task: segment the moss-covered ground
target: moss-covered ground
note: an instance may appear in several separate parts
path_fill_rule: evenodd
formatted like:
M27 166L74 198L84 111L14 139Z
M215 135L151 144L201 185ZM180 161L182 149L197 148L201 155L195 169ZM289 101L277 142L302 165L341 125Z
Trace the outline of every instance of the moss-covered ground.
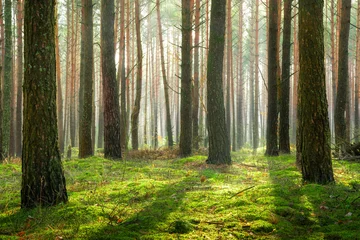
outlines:
M294 164L295 156L289 155L269 159L260 154L254 156L244 151L232 154L234 162L232 166L210 166L205 164L206 156L195 156L187 158L164 160L128 159L120 161L112 161L97 157L80 160L78 159L64 160L64 165L69 197L69 203L53 207L28 210L20 210L21 164L16 161L0 164L0 239L360 239L360 163L340 161L333 161L336 184L323 186L314 184L302 184L301 175Z

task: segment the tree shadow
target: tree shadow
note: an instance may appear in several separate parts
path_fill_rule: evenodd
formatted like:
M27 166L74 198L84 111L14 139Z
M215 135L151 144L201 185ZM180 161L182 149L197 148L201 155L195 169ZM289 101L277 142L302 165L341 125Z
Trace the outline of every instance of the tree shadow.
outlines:
M190 179L186 178L175 184L169 184L164 187L150 196L145 195L131 198L127 203L132 209L133 214L125 219L114 219L105 226L87 236L88 239L138 239L143 236L167 232L171 233L171 227L168 222L170 216L173 212L177 212L183 203L183 200L186 194ZM188 218L180 214L175 217L184 218ZM121 196L112 195L112 198L121 198Z

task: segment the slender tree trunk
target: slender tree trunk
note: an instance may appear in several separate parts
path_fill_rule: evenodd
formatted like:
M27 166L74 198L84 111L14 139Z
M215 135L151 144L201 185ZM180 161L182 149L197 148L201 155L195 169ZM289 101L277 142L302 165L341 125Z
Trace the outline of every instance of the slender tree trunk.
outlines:
M265 155L270 156L278 156L278 145L277 128L278 124L277 117L277 72L278 64L277 66L276 56L278 51L277 47L278 19L278 4L277 0L269 0L269 29L268 52L268 100L267 119L266 150Z
M192 136L193 140L193 146L195 150L199 149L199 100L200 86L199 81L200 83L199 77L200 67L199 65L200 61L199 50L199 46L200 40L199 42L200 32L200 16L201 2L200 0L196 0L195 11L195 23L194 52L194 74L193 99L192 118L193 130L192 128L193 134Z
M341 17L341 22L339 42L338 60L338 85L336 102L335 111L335 141L337 148L338 146L342 152L344 149L346 140L346 124L345 117L346 111L346 107L348 100L349 77L348 70L348 47L350 24L350 20L351 0L342 0Z
M226 68L227 66L226 73L226 120L227 134L229 138L230 149L231 147L231 106L230 102L231 96L231 67L232 61L231 57L232 47L232 17L231 4L231 0L227 0L226 6L227 8L226 13L227 11L227 18L226 16L227 21L226 34L227 45L226 58Z
M121 159L120 132L120 119L118 95L118 86L116 81L114 43L114 28L109 26L114 26L114 0L101 0L101 28L102 50L102 63L103 81L104 115L104 154L106 158L117 159Z
M79 158L85 158L93 155L92 136L92 122L93 100L93 13L93 7L92 0L82 0L82 22L84 29L82 37L83 47L84 52L83 57L83 80L79 82L82 86L79 87L83 89L83 95L81 96L83 104L80 110L81 113L79 137Z
M298 86L299 72L299 49L298 32L297 28L298 26L297 21L298 23L297 11L295 11L294 24L294 33L293 37L294 41L293 52L294 52L293 57L294 66L293 85L293 108L292 106L293 115L292 130L293 128L292 135L292 142L294 143L296 142L296 138L297 118L297 98L298 100L297 93Z
M76 145L75 142L76 127L75 122L75 90L76 68L77 63L76 65L77 39L77 30L78 20L78 15L76 12L75 5L75 0L73 0L72 5L72 35L73 33L72 42L72 49L71 56L72 54L71 65L71 69L70 92L70 123L69 128L70 126L70 132L71 146L73 147ZM74 18L75 20L77 22L74 22ZM75 14L76 14L76 18L75 19Z
M172 124L171 126L171 123L170 105L169 101L168 84L165 66L164 49L163 45L162 32L161 20L160 13L160 0L156 1L157 14L158 32L160 49L161 59L161 65L163 81L164 89L165 100L166 114L166 128L168 140L168 146L171 148L173 145Z
M10 147L11 123L11 103L12 95L11 91L12 87L12 77L13 79L12 70L12 23L11 25L12 15L11 0L5 0L4 16L5 22L5 50L4 69L3 92L3 141L3 152L5 157L9 156L10 152Z
M182 0L182 43L181 54L182 58L181 69L181 114L180 147L180 156L185 157L191 155L192 151L192 119L191 115L192 111L191 82L191 50L192 46L191 41L192 36L191 5L191 0Z
M355 106L354 113L354 123L355 142L359 142L360 138L360 133L359 120L360 122L359 115L359 92L360 72L360 29L358 28L357 27L356 34L357 32L356 39L356 64L355 85L355 91L354 108ZM357 12L357 25L360 26L360 1L358 1Z
M324 40L323 11L324 1L302 0L299 3L299 37L300 59L300 78L298 92L298 118L297 141L297 162L301 165L303 180L306 182L312 182L320 184L325 184L334 181L331 159L330 138L330 133L328 115L328 108L326 96L324 59Z
M15 146L16 152L16 156L21 157L22 149L22 93L23 71L23 53L22 32L23 28L22 24L23 18L23 0L18 0L17 3L17 98L16 105L17 103L16 110L16 125L15 129L16 129L15 139L16 141ZM62 104L61 107L62 109Z
M259 0L256 0L255 21L255 68L254 89L254 105L253 126L253 147L254 153L256 153L259 143L259 116L258 118L259 112L259 70L260 72L259 63L259 11Z
M292 0L284 0L284 23L283 27L282 60L281 96L280 103L280 124L279 145L279 149L281 153L288 154L290 153L289 116L290 89L290 65L291 35L291 17Z
M136 28L137 50L137 65L136 88L136 97L131 117L131 119L132 147L134 150L138 150L139 145L138 140L139 142L138 135L139 118L140 108L141 99L142 81L142 48L141 44L140 23L140 5L139 0L135 0L135 20Z
M126 96L126 87L125 64L125 8L125 0L120 0L120 8L121 6L120 15L120 31L119 58L118 77L120 84L121 94L120 96L121 100L121 104L120 109L121 107L120 116L120 141L122 149L125 150L126 148L126 139L127 133L126 129L127 123L126 124L127 119L126 104L127 101Z
M59 203L68 201L65 181L58 144L58 139L56 109L56 67L55 44L55 12L56 0L44 1L37 0L35 1L25 0L24 38L25 54L24 97L24 123L23 127L24 133L23 147L24 153L22 159L22 175L21 208L33 208L37 206L42 206L55 205ZM38 46L48 46L39 50Z
M242 111L243 111L243 58L243 40L242 42L243 34L243 0L241 0L239 4L239 37L238 35L239 41L239 49L238 58L239 74L238 78L239 78L237 86L238 90L237 99L237 146L240 150L243 146L244 141L243 138L243 125L244 123Z

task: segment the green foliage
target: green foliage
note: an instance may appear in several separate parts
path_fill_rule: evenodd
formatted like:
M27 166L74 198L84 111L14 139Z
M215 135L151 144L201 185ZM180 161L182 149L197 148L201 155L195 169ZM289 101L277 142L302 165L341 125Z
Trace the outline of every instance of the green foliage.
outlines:
M253 156L243 152L232 155L233 166L214 166L205 164L206 156L195 156L181 159L161 160L150 160L128 159L121 161L106 160L101 157L93 157L86 159L73 159L64 161L65 172L70 203L52 207L25 211L20 208L21 163L5 163L0 165L0 239L17 239L21 237L28 239L110 239L297 239L356 239L360 225L360 198L360 164L341 161L333 162L336 184L323 186L315 184L302 185L301 175L295 166L295 157L291 155L269 158L262 156ZM241 192L252 186L256 187Z

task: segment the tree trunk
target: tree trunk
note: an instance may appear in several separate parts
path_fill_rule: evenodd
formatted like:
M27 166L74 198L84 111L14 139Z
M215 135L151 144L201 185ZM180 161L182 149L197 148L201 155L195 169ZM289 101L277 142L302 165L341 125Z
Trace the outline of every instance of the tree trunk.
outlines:
M226 4L226 0L212 0L211 9L210 35L207 74L207 83L208 121L209 143L209 155L206 162L209 164L231 164L230 147L229 138L226 125L225 118L224 99L222 82L223 64L225 36Z
M277 65L276 56L278 51L277 47L278 19L278 0L269 0L269 23L268 58L268 97L267 122L266 145L266 150L265 155L270 156L278 156L278 144L277 129L278 125L277 118L277 70L278 66Z
M336 101L335 112L335 142L338 149L339 147L341 151L344 150L346 140L346 120L345 122L346 107L348 100L349 77L348 70L348 47L350 24L350 20L351 0L342 0L341 17L341 22L339 42L338 57L338 85Z
M192 151L192 115L191 117L192 109L192 104L191 87L192 81L191 72L191 50L192 46L191 42L192 34L191 5L191 0L182 0L182 41L181 54L182 58L181 69L181 119L180 142L180 156L185 157L191 155Z
M356 59L355 88L354 111L354 122L355 122L354 126L355 142L359 142L360 138L360 131L359 120L360 122L359 115L359 92L360 72L360 29L358 28L357 27L356 34L357 32L356 39ZM357 25L360 26L360 1L358 1L357 14Z
M238 90L237 99L237 146L240 150L243 146L243 125L244 123L242 111L243 111L243 58L243 40L242 42L243 34L243 1L240 1L239 6L239 37L238 35L239 41L239 49L238 58L239 64L238 62L239 69L238 74L239 72L239 80L237 86Z
M92 136L92 128L93 94L93 21L92 8L93 10L92 0L82 0L82 25L84 29L82 37L83 47L84 52L83 57L83 74L83 78L80 84L84 84L79 88L83 88L83 95L79 97L82 98L82 109L80 109L81 115L79 130L79 158L85 158L93 155Z
M256 153L259 143L259 117L258 119L259 111L259 70L260 72L259 63L259 11L259 0L256 0L255 21L255 68L254 89L254 105L253 126L253 147L254 153Z
M24 93L24 119L23 130L24 134L23 147L24 153L22 159L22 175L21 208L32 208L38 206L44 206L55 205L59 203L68 201L65 180L58 145L58 140L56 109L56 67L55 44L55 12L56 0L44 1L33 1L25 0L24 38L25 56ZM45 48L40 48L36 46L48 46Z
M101 29L102 51L102 61L103 83L104 121L104 154L105 158L117 159L121 159L120 130L120 119L118 95L118 88L116 80L116 74L114 54L114 28L109 26L114 26L114 0L101 0Z
M195 24L194 53L194 74L193 99L192 118L193 130L192 128L193 133L192 137L193 141L193 146L195 150L199 150L199 95L200 91L199 76L200 69L199 68L200 59L199 54L199 46L200 40L199 42L200 32L200 8L201 10L200 0L196 0L195 11Z
M120 15L120 31L119 56L118 77L120 85L121 92L120 96L121 100L121 104L120 109L121 107L120 116L120 141L122 149L125 150L126 142L126 127L127 123L126 122L127 118L126 107L126 87L125 64L125 8L125 0L120 0L120 8L121 6Z
M18 0L17 3L17 92L16 123L16 135L15 133L16 145L15 147L16 151L16 156L21 157L22 149L22 93L23 71L23 51L22 32L23 28L22 24L23 18L23 0ZM62 122L62 115L59 115L59 122L61 117ZM61 87L59 84L60 92L61 94ZM62 108L62 104L60 107Z
M3 149L4 157L9 156L10 146L10 137L11 131L10 127L11 123L11 103L12 95L11 91L12 87L12 81L13 77L12 72L12 23L11 25L12 15L11 0L5 0L4 16L5 22L5 53L4 66L3 95L3 144Z
M231 6L231 0L227 0L226 5L227 8L226 13L226 43L227 47L226 54L226 103L226 122L227 134L229 138L230 149L231 147L231 137L230 139L231 133L231 111L230 102L231 94L230 90L231 80L231 65L232 39L232 30L231 19L232 15ZM225 71L224 74L225 76Z
M141 101L142 79L142 48L141 44L140 23L140 7L139 0L135 0L135 20L136 28L137 50L137 65L136 88L136 97L131 117L131 123L132 143L132 147L134 150L138 150L139 144L138 133L140 106Z
M291 36L291 17L292 0L284 0L284 23L283 27L282 60L281 96L280 103L280 124L279 145L279 149L281 153L288 154L290 153L289 116L290 89L290 66Z
M298 118L297 141L297 161L301 165L303 180L306 182L312 182L320 184L325 184L334 181L331 159L330 138L330 134L327 105L325 82L324 53L324 46L323 9L324 1L303 0L299 2L299 36L300 58L300 78L298 92Z
M293 80L293 101L292 112L293 110L292 117L292 142L294 143L296 142L296 138L297 118L297 93L299 74L299 52L298 31L297 27L298 27L297 21L298 23L298 17L296 7L295 9L295 13L293 14L297 15L294 18L294 33L293 37L294 41L293 52L293 61L294 65L293 69L294 73Z

